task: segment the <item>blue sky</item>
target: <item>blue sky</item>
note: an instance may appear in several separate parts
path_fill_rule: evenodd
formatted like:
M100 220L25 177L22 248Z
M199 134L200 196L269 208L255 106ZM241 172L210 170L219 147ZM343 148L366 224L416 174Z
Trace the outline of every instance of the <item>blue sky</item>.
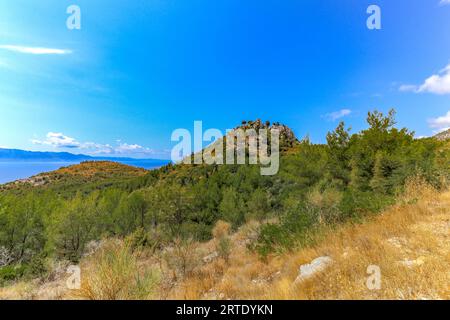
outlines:
M172 131L178 128L193 129L194 120L202 120L204 128L217 128L223 130L234 127L244 120L259 118L288 124L300 138L308 134L314 142L324 142L326 133L343 120L356 131L364 128L366 112L375 109L386 111L393 107L398 111L398 124L416 131L417 136L427 136L450 126L450 1L432 0L370 0L287 0L283 1L225 0L153 0L149 1L95 0L17 0L0 2L0 146L27 149L142 157L167 158L174 143L170 141ZM382 30L369 30L366 26L367 8L371 3L381 7ZM81 30L70 30L66 28L67 7L73 3L81 7Z

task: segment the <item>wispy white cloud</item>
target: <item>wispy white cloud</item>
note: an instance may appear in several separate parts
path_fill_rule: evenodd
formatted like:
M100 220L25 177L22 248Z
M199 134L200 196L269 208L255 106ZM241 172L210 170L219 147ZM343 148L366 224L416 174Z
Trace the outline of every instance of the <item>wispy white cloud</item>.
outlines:
M49 132L44 140L34 139L30 140L33 144L40 145L49 146L56 149L76 149L83 153L94 155L107 155L130 156L135 156L142 157L166 155L167 151L158 151L136 144L130 144L117 140L115 145L106 144L91 142L80 142L76 139L60 133Z
M341 109L341 110L325 114L325 115L321 116L329 121L335 121L346 116L350 115L353 112L349 109Z
M133 144L121 143L113 150L117 153L127 154L128 153L151 153L154 151L153 150L141 146L137 144Z
M446 5L450 5L450 0L441 0L439 4L442 6Z
M434 128L433 133L438 133L450 129L450 111L448 111L445 115L435 118L433 118L428 120L429 125L433 130Z
M418 90L418 86L416 85L410 85L404 84L399 87L399 89L400 91L405 92L414 92Z
M46 136L45 140L32 139L31 142L34 144L51 146L57 148L78 148L82 145L75 139L64 135L65 134L59 133L49 132Z
M154 155L159 153L157 151L137 144L133 144L123 143L118 140L117 145L113 146L109 144L102 144L90 142L83 143L80 145L80 149L91 154L95 154L100 155L98 154L115 155L134 155L149 156Z
M431 93L441 95L450 94L450 64L446 66L446 67L436 74L433 75L426 79L425 79L424 83L420 85L416 85L404 84L399 87L399 90L404 92L427 93Z
M71 54L72 52L71 50L65 49L48 48L42 47L29 47L25 46L9 45L0 45L0 49L2 49L14 52L26 54L41 55L58 55Z

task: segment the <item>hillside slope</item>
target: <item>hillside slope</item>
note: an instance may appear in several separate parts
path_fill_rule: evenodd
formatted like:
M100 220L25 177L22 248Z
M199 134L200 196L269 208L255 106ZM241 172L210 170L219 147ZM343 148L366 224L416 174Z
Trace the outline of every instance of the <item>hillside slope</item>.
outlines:
M33 187L49 186L53 188L59 188L64 185L80 186L86 183L98 183L117 180L125 180L143 176L147 174L149 170L130 166L115 162L109 161L85 161L79 164L61 168L57 170L36 175L27 179L18 180L4 185L0 185L0 190L17 189Z
M436 196L428 194L424 200L412 205L397 205L365 223L355 225L349 224L334 230L324 231L316 245L297 251L277 256L272 256L266 264L246 249L243 234L235 236L233 252L227 265L223 266L220 261L206 266L195 276L181 284L172 293L172 298L189 299L371 299L450 299L450 218L450 191ZM299 267L310 263L318 257L330 257L333 261L327 268L304 281L295 281L299 274ZM367 268L372 265L379 266L381 273L381 290L369 290L366 284L368 276Z
M362 224L348 224L333 230L325 230L314 246L279 255L270 256L267 261L261 260L259 256L249 251L246 246L254 228L255 224L247 224L231 237L233 250L228 262L209 254L209 259L203 259L199 267L185 280L172 282L170 286L163 282L150 298L157 299L376 299L450 299L450 192L435 194L431 192L424 192L422 201L412 204L397 205ZM80 299L99 298L102 291L113 289L106 283L92 282L97 269L102 268L97 254L82 261L82 290L68 290L65 285L65 275L61 272L58 279L42 283L30 282L22 282L12 286L0 289L0 299ZM301 282L296 281L300 267L323 255L329 257L334 261L326 268L309 279ZM380 266L381 275L381 288L377 290L369 290L366 285L368 276L366 268L370 265ZM140 272L152 270L159 262L151 258L146 254L138 254L137 259ZM197 250L206 254L214 249L215 245L213 241L197 245ZM121 279L115 279L120 283Z

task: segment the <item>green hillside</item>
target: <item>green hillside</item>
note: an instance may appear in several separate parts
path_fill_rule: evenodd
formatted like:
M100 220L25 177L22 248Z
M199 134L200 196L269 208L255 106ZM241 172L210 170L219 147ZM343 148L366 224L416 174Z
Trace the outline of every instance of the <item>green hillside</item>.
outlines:
M0 185L0 191L14 190L19 192L27 190L41 191L51 189L60 194L71 193L79 191L89 192L94 189L102 189L108 186L119 183L124 183L134 178L143 176L147 174L148 170L134 167L110 161L84 161L79 164L61 168L51 172L42 173L27 179L23 179L10 183Z
M377 212L392 204L408 178L419 175L437 188L443 187L448 182L450 171L450 151L448 143L431 138L415 140L410 130L395 128L394 111L386 115L377 112L369 113L367 118L368 128L352 135L343 122L327 136L327 145L312 144L307 138L299 142L287 127L283 127L280 172L274 176L261 176L258 165L170 165L148 172L112 163L86 163L44 175L48 181L37 186L26 183L14 184L14 188L4 188L0 193L0 249L6 258L0 262L0 282L12 281L22 276L35 276L46 272L48 261L62 259L78 261L90 241L113 237L132 239L133 244L149 246L157 250L180 238L202 241L210 239L212 228L218 220L228 221L235 229L249 220L272 221L259 229L258 236L249 247L263 255L297 246L308 241L308 234L321 224L336 224ZM243 126L254 126L257 122L243 122Z

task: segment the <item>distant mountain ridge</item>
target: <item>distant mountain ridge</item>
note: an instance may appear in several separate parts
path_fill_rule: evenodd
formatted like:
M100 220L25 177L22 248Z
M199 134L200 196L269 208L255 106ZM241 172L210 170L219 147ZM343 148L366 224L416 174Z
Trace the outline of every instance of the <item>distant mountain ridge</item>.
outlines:
M87 155L79 154L74 154L67 152L46 152L28 151L16 149L12 149L0 148L0 161L40 161L47 162L51 161L56 162L68 162L91 161L145 161L151 162L153 161L157 162L166 161L161 159L137 159L133 158L111 157L95 157Z

